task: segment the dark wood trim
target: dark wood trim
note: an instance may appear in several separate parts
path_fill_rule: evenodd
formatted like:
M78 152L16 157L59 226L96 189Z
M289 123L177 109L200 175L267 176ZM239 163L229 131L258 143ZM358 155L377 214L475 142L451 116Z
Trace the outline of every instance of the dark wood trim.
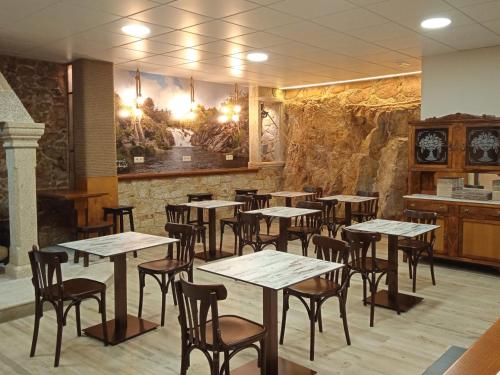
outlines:
M254 167L241 167L239 168L232 168L210 169L205 169L187 170L167 172L151 173L144 173L126 174L118 175L118 180L121 181L126 180L149 179L175 178L180 177L190 177L194 176L215 175L232 174L249 173L253 173L257 172L262 168Z
M447 125L459 122L462 123L496 123L500 122L500 117L496 117L491 115L485 115L479 116L467 114L459 113L454 114L446 115L445 116L428 118L424 120L416 121L411 121L407 124L412 125L427 125L432 124L432 126L438 126L442 125L447 126Z

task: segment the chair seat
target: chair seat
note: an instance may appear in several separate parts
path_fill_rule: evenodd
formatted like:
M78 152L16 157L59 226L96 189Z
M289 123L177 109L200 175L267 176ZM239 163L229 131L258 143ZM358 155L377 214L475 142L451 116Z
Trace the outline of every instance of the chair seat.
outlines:
M167 273L172 272L188 265L188 262L183 261L174 259L160 259L156 260L150 261L138 265L138 269L146 272L161 273Z
M260 237L261 242L266 243L277 241L279 238L279 236L277 235L271 235L263 234L259 234L259 239ZM255 240L254 238L253 240Z
M106 222L102 223L93 225L79 226L77 227L77 231L80 232L92 233L101 231L107 229L111 229L114 225Z
M386 271L390 269L388 260L383 259L379 258L376 258L376 263L379 271ZM369 272L373 271L372 264L372 258L370 257L366 257L366 267ZM357 268L352 266L352 262L350 262L349 265L352 268L359 271Z
M103 211L104 210L108 212L115 212L120 213L118 212L126 211L134 209L134 206L126 205L119 205L117 206L107 207L103 207Z
M106 290L106 284L93 280L84 278L76 278L63 281L63 300L69 300L85 298L96 294L102 292ZM51 286L51 292L55 297L57 294L57 286Z
M259 324L241 317L231 315L219 316L219 326L223 343L228 346L233 346L247 342L252 342L258 340L266 332L266 328ZM206 325L206 340L209 345L213 345L213 339L212 332L213 334L212 321L208 321Z
M286 289L293 294L297 294L305 296L315 297L327 295L333 295L337 293L340 288L340 285L333 281L326 279L322 277L315 277L317 278L310 279L291 286Z
M292 226L287 229L288 233L297 234L306 234L306 235L310 234L319 233L320 231L319 229L314 227L300 226Z
M426 249L430 246L427 242L414 239L405 238L398 241L398 249L400 249L404 251L412 251Z

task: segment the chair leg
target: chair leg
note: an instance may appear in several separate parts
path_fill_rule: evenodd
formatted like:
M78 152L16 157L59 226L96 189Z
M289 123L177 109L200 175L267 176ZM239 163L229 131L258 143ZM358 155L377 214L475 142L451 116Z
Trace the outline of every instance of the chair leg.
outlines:
M181 366L180 375L185 375L187 374L187 370L189 366L188 363L188 359L189 353L187 349L186 345L183 341L181 351Z
M229 359L229 352L224 352L224 375L230 375L230 367L228 357Z
M102 325L104 340L104 345L107 346L109 341L107 325L106 312L106 291L102 291L104 292L101 292L101 299L100 303L101 317Z
M349 332L347 319L346 312L346 301L340 295L339 297L339 303L341 311L341 315L342 317L344 330L347 344L351 345L350 335Z
M237 253L238 245L238 230L236 226L236 224L233 228L234 240L234 255L238 254ZM222 247L221 248L222 250Z
M418 255L415 255L412 261L412 282L413 280L412 287L413 293L417 292L416 291L416 276L419 257Z
M309 310L310 317L309 315L310 321L310 360L314 362L314 353L315 333L316 309L316 303L313 298L310 301L310 312Z
M140 318L142 317L143 301L143 291L145 284L145 273L139 271L139 298L138 317Z
M224 231L225 225L222 221L220 224L220 245L219 247L221 251L222 251Z
M412 255L408 255L407 258L408 268L409 274L409 278L412 279Z
M375 302L376 288L377 290L376 283L376 274L372 272L371 277L372 275L370 286L371 295L370 302L370 327L374 327L374 314Z
M57 334L56 345L55 354L54 367L58 367L59 365L60 356L62 340L63 322L63 306L61 302L57 307L56 311L57 319Z
M165 322L165 315L166 299L166 295L168 291L167 288L166 283L166 279L165 274L162 274L161 277L161 290L162 294L161 309L161 326L164 326Z
M265 339L262 339L260 342L260 365L261 375L266 375L266 348Z
M84 259L84 267L88 267L89 265L89 255L90 254L86 253L83 255Z
M436 283L434 271L434 266L433 251L432 249L428 249L427 254L428 252L428 259L430 267L432 283L434 285L436 285Z
M323 332L323 328L321 312L321 306L322 305L318 304L317 311L317 319L319 332L321 333Z
M175 306L177 306L177 297L175 289L174 280L175 282L175 275L171 275L173 276L169 277L169 283L171 287L172 291L173 301Z
M80 310L80 303L76 303L78 304L75 304L76 322L77 332L77 336L81 337L81 327Z
M363 305L366 305L367 293L367 279L365 275L362 275L363 285Z
M78 250L75 250L74 253L74 263L79 263L79 255L80 255Z
M205 259L208 259L208 256L206 246L206 230L204 229L200 232L203 246L204 255Z
M35 354L37 341L39 330L40 321L41 317L42 307L41 303L38 301L36 301L35 308L35 318L33 334L32 343L30 353L30 357L33 357Z
M214 352L213 354L212 371L212 375L219 375L219 368L220 356L219 352Z
M287 293L283 292L283 297L282 316L280 337L280 339L279 343L282 345L284 341L285 330L286 326L287 312L289 308L289 296Z

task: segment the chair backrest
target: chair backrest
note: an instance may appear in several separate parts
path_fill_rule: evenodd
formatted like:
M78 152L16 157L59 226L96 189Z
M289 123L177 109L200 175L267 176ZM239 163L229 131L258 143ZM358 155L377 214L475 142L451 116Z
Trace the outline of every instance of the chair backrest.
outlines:
M433 212L418 211L414 210L405 209L404 214L406 221L414 223L427 224L436 225L437 219L437 213ZM426 242L433 246L436 238L435 231L432 231L425 233L416 237L417 240Z
M222 347L222 342L219 329L218 301L227 299L227 291L224 285L199 285L187 282L182 278L175 282L176 291L179 302L179 320L183 342L188 342L198 348L205 349L209 343L216 348ZM212 330L207 332L207 322L211 320Z
M238 212L238 235L240 243L243 244L253 243L259 239L260 229L260 221L264 215L259 214L255 214L242 212Z
M165 207L166 214L167 218L167 222L171 223L186 224L187 220L187 216L189 211L189 207L181 204L167 204Z
M323 189L320 187L318 187L307 185L303 187L303 191L309 193L314 193L314 195L308 196L307 195L306 200L311 201L315 201L323 196Z
M323 213L324 207L322 203L320 202L303 201L299 201L296 205L297 208L311 209L316 210L320 212L311 214L299 216L295 218L295 226L302 226L320 229L323 222Z
M335 199L331 200L322 201L323 205L323 211L324 223L330 223L335 221L336 217L336 212L337 206L339 202Z
M66 252L47 252L39 251L37 247L33 246L32 250L28 253L32 271L32 281L35 291L35 297L51 301L63 299L63 281L62 277L61 264L68 262L68 256Z
M362 212L366 213L371 214L376 217L378 213L378 205L379 199L378 199L380 195L379 192L378 192L357 191L356 195L360 196L369 197L376 197L377 199L359 203L359 211Z
M253 207L253 196L251 195L235 195L235 201L238 202L245 203L242 205L238 206L234 206L234 216L236 217L238 212L243 212L251 210Z
M380 241L381 237L380 233L372 232L358 231L347 228L343 228L342 235L343 239L348 243L350 248L351 266L354 270L366 272L370 269L376 272L379 268L376 259L376 242ZM368 267L367 260L370 256L371 267Z
M174 255L172 247L173 244L169 244L168 249L168 257L189 263L193 263L195 252L195 245L196 235L194 227L192 225L184 224L172 223L168 222L165 226L165 230L170 238L174 238L179 239L179 242L176 242L176 252Z
M257 190L258 189L235 189L235 195L252 195L256 194Z
M254 196L253 194L254 205L255 209L260 209L269 208L270 206L270 201L273 197L269 194L255 194Z
M346 242L325 236L317 235L313 235L312 241L315 246L317 255L317 259L343 264L344 267L331 272L325 275L327 279L335 282L340 285L346 282L348 277L349 247Z

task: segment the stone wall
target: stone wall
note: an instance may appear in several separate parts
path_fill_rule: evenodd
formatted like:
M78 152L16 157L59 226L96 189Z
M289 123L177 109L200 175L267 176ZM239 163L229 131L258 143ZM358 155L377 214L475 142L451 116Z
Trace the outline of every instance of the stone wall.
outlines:
M263 162L277 161L277 148L279 140L279 130L278 126L281 120L280 115L281 104L277 103L272 104L265 104L264 110L268 112L268 116L262 119L261 151L262 152L261 157Z
M245 173L201 176L170 178L123 180L118 183L119 204L134 205L134 217L137 231L152 234L163 234L166 220L164 207L168 203L183 203L187 201L186 194L197 192L209 192L213 194L215 199L230 200L234 199L234 189L239 188L257 188L261 194L281 190L282 167L264 167L257 172ZM232 208L216 210L218 217L232 215Z
M420 76L410 76L397 78L305 89L291 90L285 91L285 109L288 125L286 160L283 179L285 189L301 189L305 184L323 187L326 193L354 193L358 190L377 191L381 193L379 215L386 218L399 217L403 208L402 196L407 192L407 148L408 136L407 122L420 118Z

